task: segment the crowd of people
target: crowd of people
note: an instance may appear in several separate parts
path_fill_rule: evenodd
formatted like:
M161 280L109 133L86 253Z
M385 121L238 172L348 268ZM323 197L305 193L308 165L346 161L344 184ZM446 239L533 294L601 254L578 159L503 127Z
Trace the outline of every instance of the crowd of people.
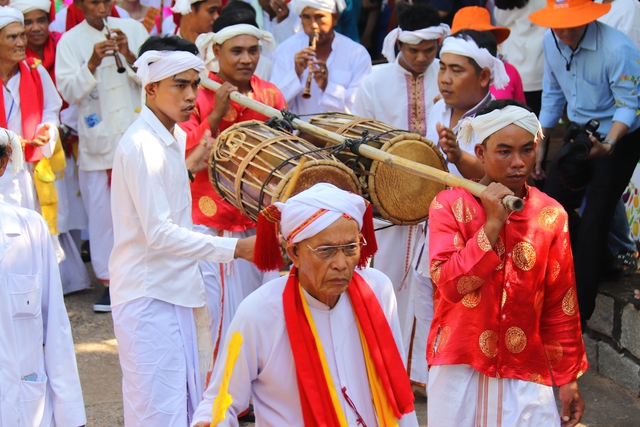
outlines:
M226 0L0 0L0 285L5 298L0 299L0 426L84 426L86 419L64 295L91 286L83 256L105 288L93 311L112 313L122 375L124 419L127 426L237 426L240 419L253 418L265 426L418 426L413 393L427 394L429 427L577 425L586 407L576 381L588 367L581 331L594 310L599 281L612 262L630 275L637 270L637 254L620 199L640 159L640 2L636 0L498 0L492 1ZM433 141L451 173L487 186L479 197L462 188L447 189L432 199L428 222L398 226L374 215L373 201L323 182L263 208L256 223L218 193L210 181L208 159L220 133L242 122L270 119L232 99L234 92L301 117L336 112L375 120ZM569 122L562 149L548 160L550 134L561 119ZM502 202L507 195L524 199L524 210L512 211ZM221 86L215 91L200 84L205 77ZM553 387L558 387L561 410L556 408Z

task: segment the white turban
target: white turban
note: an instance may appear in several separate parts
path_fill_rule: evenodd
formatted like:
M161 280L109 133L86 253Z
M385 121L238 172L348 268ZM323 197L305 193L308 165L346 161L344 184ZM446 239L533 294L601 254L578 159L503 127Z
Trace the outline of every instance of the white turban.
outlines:
M24 17L22 13L18 10L9 6L0 7L0 30L12 23L16 22L20 23L24 25Z
M6 146L10 144L12 151L11 159L12 163L12 174L14 175L23 169L24 165L24 159L21 145L19 139L15 133L9 130L0 127L0 146Z
M204 69L204 63L198 56L186 51L159 51L151 50L143 53L134 63L134 67L137 67L137 76L141 81L143 89L148 83L157 82L188 70L193 69L199 73Z
M177 14L185 15L191 13L192 9L191 10L191 5L197 2L203 0L176 0L175 5L170 9L175 13L179 13Z
M491 72L492 83L496 89L502 89L508 84L510 79L506 72L503 62L494 56L485 48L479 48L473 40L467 40L457 37L446 37L443 42L440 54L449 53L468 57L474 59L481 68L488 68Z
M11 0L10 6L18 10L24 14L36 10L42 10L48 14L51 9L51 0Z
M295 14L297 16L301 15L302 11L307 7L309 7L325 11L332 13L341 13L346 7L345 0L291 0L290 7Z
M412 31L405 31L398 27L391 31L385 38L383 44L382 53L390 63L396 61L395 49L396 41L399 40L400 42L414 45L418 44L425 40L436 40L441 37L445 37L451 34L450 27L446 24L441 24L438 26L434 26Z
M212 61L214 58L212 47L216 44L221 44L230 39L242 35L248 35L256 37L261 43L262 49L266 54L270 54L276 50L276 43L271 33L260 29L250 24L238 24L225 27L216 33L208 33L200 34L196 40L196 44L202 57L206 64Z
M361 196L342 190L332 184L320 183L290 198L284 203L276 202L275 205L281 213L280 225L283 237L290 243L296 243L314 236L327 228L345 214L357 221L360 229L362 228L364 215L366 210L366 203Z
M461 144L467 145L472 141L474 130L478 137L478 142L481 143L491 135L509 125L514 124L526 130L534 136L534 142L543 137L541 125L535 114L519 106L509 105L504 108L494 110L489 113L477 116L475 118L467 117L461 125L458 134L458 139Z

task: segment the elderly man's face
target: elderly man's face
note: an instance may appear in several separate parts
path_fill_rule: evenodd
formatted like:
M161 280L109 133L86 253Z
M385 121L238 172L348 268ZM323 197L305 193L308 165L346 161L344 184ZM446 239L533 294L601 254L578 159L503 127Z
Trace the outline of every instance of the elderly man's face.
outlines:
M28 45L31 47L40 47L44 46L49 35L49 17L47 13L38 9L25 13L24 16L25 28Z
M24 27L21 23L15 22L4 27L0 32L0 62L13 64L17 64L26 58L25 50L26 46L26 35Z
M342 217L320 233L308 239L287 246L287 252L294 264L298 269L298 276L301 286L313 297L332 308L337 302L340 295L346 291L349 285L355 268L360 258L360 252L352 256L346 256L343 250L338 250L330 259L322 259L311 248L316 248L320 246L334 246L360 242L358 224L355 220Z
M305 7L300 14L303 30L310 38L314 32L319 35L318 42L320 44L329 37L330 37L334 28L338 22L339 15L337 14L310 7Z
M439 64L438 83L440 92L446 104L451 107L467 111L483 99L487 92L490 84L490 73L489 69L485 68L480 71L470 61L468 57L450 53L445 53L441 55Z

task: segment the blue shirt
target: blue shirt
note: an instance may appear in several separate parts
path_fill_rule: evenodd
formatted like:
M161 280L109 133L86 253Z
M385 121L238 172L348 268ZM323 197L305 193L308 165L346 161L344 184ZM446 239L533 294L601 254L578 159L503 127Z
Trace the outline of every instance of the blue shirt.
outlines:
M560 118L566 101L569 120L585 125L591 118L600 121L599 133L605 135L609 132L613 120L623 123L633 131L640 127L640 117L636 113L640 107L637 93L640 92L638 85L629 80L623 81L620 76L640 76L640 53L628 36L613 28L598 22L588 24L584 38L574 53L568 72L566 68L573 51L558 39L558 48L551 30L546 32L543 39L545 62L543 81L542 108L539 119L543 128L553 128Z

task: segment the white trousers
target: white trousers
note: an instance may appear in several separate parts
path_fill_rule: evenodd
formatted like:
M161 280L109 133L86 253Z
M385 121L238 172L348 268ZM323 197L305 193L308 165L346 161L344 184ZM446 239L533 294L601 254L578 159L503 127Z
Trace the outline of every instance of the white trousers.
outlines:
M114 245L114 237L110 197L111 193L111 189L108 183L108 176L106 171L87 171L79 170L79 183L83 201L88 217L88 226L90 238L90 248L92 265L97 279L103 282L108 282L109 278L108 261Z
M547 427L560 426L560 420L552 387L526 381L506 378L490 378L480 373L468 365L441 365L431 367L429 375L428 396L428 427Z
M123 376L122 384L124 419L126 427L146 427L150 426L175 427L187 427L194 412L202 397L204 382L199 371L198 354L193 308L178 306L162 301L150 298L139 298L132 301L114 306L112 312L115 333L118 343L119 358Z

